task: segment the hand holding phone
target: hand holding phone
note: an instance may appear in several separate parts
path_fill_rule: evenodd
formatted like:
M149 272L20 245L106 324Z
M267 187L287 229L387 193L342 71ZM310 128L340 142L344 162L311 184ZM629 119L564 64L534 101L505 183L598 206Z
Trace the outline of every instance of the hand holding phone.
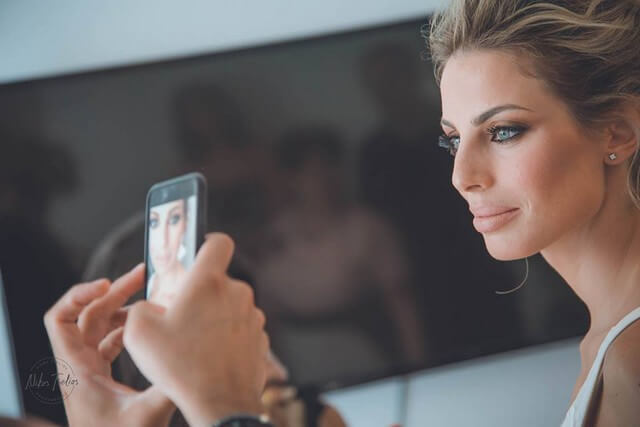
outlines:
M203 243L206 226L206 181L200 173L192 173L153 185L148 193L146 205L145 256L146 273L145 282L145 295L148 300L167 307L179 291L188 270L194 262L196 252Z
M176 298L166 310L158 310L157 305L139 301L129 310L124 330L124 343L134 362L149 381L163 391L180 409L191 426L212 426L217 420L236 414L248 414L259 415L262 411L260 396L266 381L266 360L269 348L269 339L264 330L265 316L255 305L253 291L247 283L228 277L227 270L234 252L234 242L226 235L215 233L208 237L198 254L193 266Z

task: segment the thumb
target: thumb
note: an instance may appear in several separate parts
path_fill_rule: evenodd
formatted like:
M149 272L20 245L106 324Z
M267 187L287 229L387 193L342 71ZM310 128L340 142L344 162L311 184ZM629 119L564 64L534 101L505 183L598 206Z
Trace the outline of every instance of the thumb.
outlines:
M130 350L131 346L141 340L146 340L153 339L153 336L160 330L159 326L164 314L164 308L146 301L139 301L132 305L128 310L127 319L124 326L124 330L123 341L126 348Z
M165 417L170 418L176 409L175 405L156 385L152 385L141 393L140 397L148 408L160 418L164 418Z

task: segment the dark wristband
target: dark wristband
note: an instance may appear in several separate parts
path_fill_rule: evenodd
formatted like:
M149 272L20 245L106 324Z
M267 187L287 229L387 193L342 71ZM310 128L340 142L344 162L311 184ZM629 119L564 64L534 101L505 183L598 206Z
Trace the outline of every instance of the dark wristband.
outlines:
M263 416L259 417L252 415L237 414L229 417L224 418L220 420L213 424L213 427L274 427L268 420L268 418Z

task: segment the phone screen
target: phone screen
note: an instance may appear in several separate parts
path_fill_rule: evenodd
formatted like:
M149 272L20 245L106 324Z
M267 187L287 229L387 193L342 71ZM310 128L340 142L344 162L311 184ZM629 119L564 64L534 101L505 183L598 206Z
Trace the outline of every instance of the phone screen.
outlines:
M197 243L197 223L198 201L195 194L190 196L183 197L149 206L147 222L147 277L146 296L148 300L161 305L168 306L179 290L188 270L194 262Z

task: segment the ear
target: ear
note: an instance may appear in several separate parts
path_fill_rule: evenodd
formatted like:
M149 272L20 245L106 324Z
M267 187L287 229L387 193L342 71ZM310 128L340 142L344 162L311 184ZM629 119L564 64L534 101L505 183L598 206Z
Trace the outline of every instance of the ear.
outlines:
M636 117L626 116L620 116L611 121L606 128L605 133L606 142L604 147L605 151L604 156L608 164L618 164L626 161L629 157L633 156L636 151L640 142L640 122ZM608 155L615 152L615 159L611 160Z

